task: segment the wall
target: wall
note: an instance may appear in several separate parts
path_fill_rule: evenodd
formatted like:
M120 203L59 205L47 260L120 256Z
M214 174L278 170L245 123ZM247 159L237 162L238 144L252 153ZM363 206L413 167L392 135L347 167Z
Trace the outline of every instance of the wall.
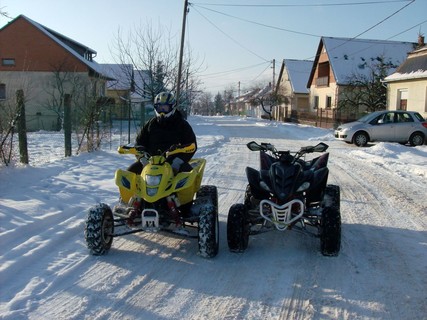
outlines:
M80 72L87 71L87 67L75 57L71 55L68 51L58 44L47 35L23 18L19 18L12 23L3 28L0 32L0 58L14 58L16 63L15 66L2 66L0 63L0 71L49 71L60 66L62 71Z
M26 115L27 121L27 128L29 131L40 130L57 130L57 114L48 108L53 106L53 94L57 99L59 98L58 83L55 81L54 72L8 72L0 72L0 83L6 83L6 100L1 101L3 105L7 105L13 108L15 104L16 91L20 89L24 91ZM83 101L85 94L92 91L92 86L94 82L90 80L85 72L81 72L72 74L74 82L62 83L64 92L73 95L76 100L78 94ZM102 84L98 83L96 91L102 90ZM4 110L0 109L0 115ZM62 73L62 78L66 75Z
M398 108L399 98L398 94L399 90L405 89L408 90L407 111L417 111L427 120L427 79L420 79L418 80L391 82L388 83L388 109L392 110L396 110Z

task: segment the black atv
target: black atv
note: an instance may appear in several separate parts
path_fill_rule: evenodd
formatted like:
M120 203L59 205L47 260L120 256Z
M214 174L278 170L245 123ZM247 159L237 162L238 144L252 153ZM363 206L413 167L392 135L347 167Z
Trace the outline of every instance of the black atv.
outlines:
M252 151L260 151L260 171L250 167L245 168L248 182L243 203L234 204L229 210L227 225L227 238L230 251L235 252L243 252L247 249L250 235L273 230L283 231L293 229L303 231L320 238L320 252L326 256L338 256L340 249L341 239L340 186L327 184L329 170L327 166L330 153L325 153L328 147L325 143L301 148L298 152L284 151L278 151L272 144L266 143L259 144L253 141L246 145ZM305 161L305 155L315 152L319 152L324 154L310 160Z

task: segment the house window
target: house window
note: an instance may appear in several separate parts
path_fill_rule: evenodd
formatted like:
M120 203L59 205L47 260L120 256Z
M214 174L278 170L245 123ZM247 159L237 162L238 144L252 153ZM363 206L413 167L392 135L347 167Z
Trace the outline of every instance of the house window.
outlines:
M6 85L4 84L0 84L0 100L5 100L6 98Z
M397 99L398 97L397 106L397 110L402 110L406 111L407 109L408 89L400 89L402 90L398 90L398 92Z
M326 109L331 109L332 105L332 97L330 96L326 96Z
M2 66L15 66L15 59L13 58L3 58L2 61Z
M330 67L329 62L325 62L323 63L319 63L318 68L318 76L316 80L316 86L328 86L329 84L329 75Z
M319 105L319 96L314 96L314 109L318 109Z

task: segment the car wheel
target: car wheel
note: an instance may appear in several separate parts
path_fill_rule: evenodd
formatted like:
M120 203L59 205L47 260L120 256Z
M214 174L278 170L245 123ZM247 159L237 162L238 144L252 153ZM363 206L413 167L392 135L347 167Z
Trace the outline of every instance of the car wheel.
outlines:
M367 134L363 132L358 132L354 135L353 140L353 142L356 146L360 147L364 147L368 143L369 139Z
M410 145L412 146L416 146L423 145L424 143L424 136L423 134L419 132L416 132L412 134L409 140Z

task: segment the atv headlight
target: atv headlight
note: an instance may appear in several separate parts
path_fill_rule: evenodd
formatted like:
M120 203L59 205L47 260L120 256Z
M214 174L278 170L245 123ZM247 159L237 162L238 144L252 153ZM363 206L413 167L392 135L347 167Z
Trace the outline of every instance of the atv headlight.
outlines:
M146 175L145 178L147 186L156 186L160 184L161 178L163 176L159 175Z
M301 192L306 190L310 187L310 183L309 182L305 182L295 191L297 192Z
M147 191L147 195L149 196L153 196L157 194L158 190L158 188L147 188L146 191Z

